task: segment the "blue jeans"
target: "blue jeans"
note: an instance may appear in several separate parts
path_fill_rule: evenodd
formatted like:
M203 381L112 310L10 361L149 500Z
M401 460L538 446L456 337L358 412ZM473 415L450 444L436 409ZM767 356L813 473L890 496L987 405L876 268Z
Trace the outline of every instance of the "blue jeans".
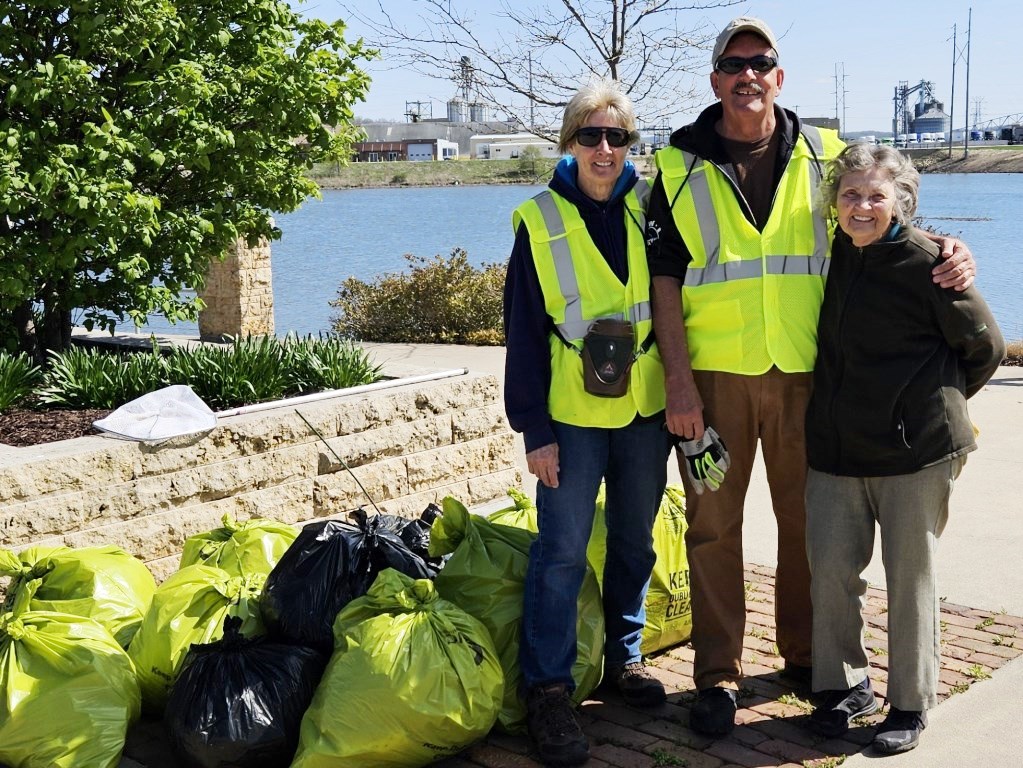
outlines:
M576 658L577 599L586 570L586 551L591 532L600 480L605 480L607 539L607 552L602 595L605 618L605 666L618 666L641 659L640 645L645 619L644 599L655 559L652 542L652 528L666 483L666 467L670 444L661 419L614 429L580 427L554 422L553 428L559 448L559 487L553 489L537 483L538 536L531 547L525 584L520 663L525 688L561 683L573 690L572 667Z

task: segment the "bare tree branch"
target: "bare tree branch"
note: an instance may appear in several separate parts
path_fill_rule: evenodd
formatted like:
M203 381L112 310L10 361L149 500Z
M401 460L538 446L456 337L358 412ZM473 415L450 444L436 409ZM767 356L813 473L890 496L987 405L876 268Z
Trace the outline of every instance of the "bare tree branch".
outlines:
M488 107L497 115L520 122L538 133L550 135L559 123L562 109L577 88L594 76L618 80L635 103L639 120L653 125L692 106L705 94L706 55L717 33L706 20L705 11L737 5L742 0L708 0L700 3L675 0L548 0L527 5L504 0L498 13L480 15L467 0L419 0L420 13L402 20L387 12L382 1L377 0L375 10L365 11L343 3L346 13L371 31L369 44L380 49L385 62L439 80L455 81L461 89L458 96Z

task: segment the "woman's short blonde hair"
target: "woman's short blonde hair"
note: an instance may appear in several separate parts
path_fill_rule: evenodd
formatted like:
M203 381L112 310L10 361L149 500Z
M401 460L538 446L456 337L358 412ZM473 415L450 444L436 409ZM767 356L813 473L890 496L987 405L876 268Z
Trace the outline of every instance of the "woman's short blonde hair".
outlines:
M606 110L611 118L615 120L619 127L626 129L632 134L632 144L639 138L636 128L636 120L633 106L630 99L621 90L617 82L603 78L591 82L579 89L566 106L559 136L558 150L567 154L574 139L576 131L581 128L593 113L600 110Z
M833 160L828 164L820 191L826 211L832 214L836 210L838 190L842 179L845 175L877 168L886 171L894 186L896 194L894 216L901 225L909 225L916 213L919 190L919 174L907 157L892 147L885 145L873 145L860 142L849 145Z

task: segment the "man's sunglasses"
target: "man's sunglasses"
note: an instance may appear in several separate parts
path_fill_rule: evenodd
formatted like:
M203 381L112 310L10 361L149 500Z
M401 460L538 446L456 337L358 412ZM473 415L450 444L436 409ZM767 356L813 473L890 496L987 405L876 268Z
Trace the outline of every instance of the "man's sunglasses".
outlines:
M737 74L750 68L757 73L765 73L771 70L777 66L777 59L766 55L758 55L750 58L736 57L733 56L720 58L717 62L715 69L721 72L731 75Z
M617 148L625 147L630 143L632 136L628 130L622 128L582 127L575 132L573 139L583 146L588 147L595 147L600 144L602 137L606 136L607 143L610 147Z

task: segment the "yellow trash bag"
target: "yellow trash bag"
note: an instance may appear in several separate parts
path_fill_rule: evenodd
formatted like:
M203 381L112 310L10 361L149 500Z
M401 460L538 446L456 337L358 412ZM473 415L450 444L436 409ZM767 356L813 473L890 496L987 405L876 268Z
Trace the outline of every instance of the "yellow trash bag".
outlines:
M236 576L249 575L259 573L268 574L298 535L297 529L290 525L271 520L255 518L237 523L229 514L223 514L221 528L188 537L184 544L179 569L198 564L218 567Z
M431 580L411 578L390 567L380 572L367 594L350 602L338 615L334 623L335 651L301 724L299 747L291 768L413 768L452 756L487 734L496 720L504 688L501 666L486 628L457 606L439 596Z
M203 565L193 565L173 574L156 591L150 608L127 651L136 666L143 706L148 713L161 713L192 644L209 644L222 638L224 618L237 615L242 621L241 635L252 637L263 633L263 624L259 608L259 597L267 575L259 574L242 577L234 576L221 569Z
M52 611L94 619L108 630L122 647L126 648L140 625L149 606L156 587L153 576L143 563L119 547L109 546L74 549L61 547L31 547L16 555L12 551L0 550L0 576L12 576L5 605L8 609L20 593L30 584L38 584L28 609L36 611Z
M486 516L489 521L496 524L505 525L530 531L534 534L538 533L537 510L533 501L528 495L519 489L509 488L506 493L512 500L512 506L500 509Z
M453 602L484 623L493 638L505 676L504 700L497 725L509 733L521 732L524 728L526 709L519 692L521 676L518 658L523 604L523 591L530 546L536 537L535 533L508 525L492 523L484 517L470 514L464 506L452 497L443 499L443 515L434 522L431 531L430 552L431 556L451 555L435 579L436 587L441 596ZM599 684L602 673L604 640L604 618L600 594L595 575L588 569L581 588L577 604L577 657L572 673L576 686L572 699L580 704Z
M687 527L685 515L685 494L681 485L669 485L665 489L653 527L653 542L656 558L645 602L646 619L641 642L641 652L646 655L688 641L692 630L689 571L684 538ZM588 558L598 574L602 575L606 551L606 527L604 511L605 496L603 484L598 495L594 530L588 549Z
M64 613L28 610L32 588L18 596L12 611L0 614L0 764L23 768L114 768L119 764L129 724L139 716L140 700L133 666L124 650L103 626L91 619Z

